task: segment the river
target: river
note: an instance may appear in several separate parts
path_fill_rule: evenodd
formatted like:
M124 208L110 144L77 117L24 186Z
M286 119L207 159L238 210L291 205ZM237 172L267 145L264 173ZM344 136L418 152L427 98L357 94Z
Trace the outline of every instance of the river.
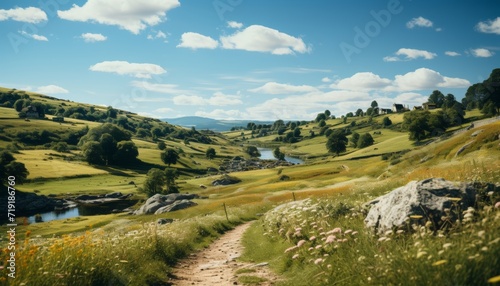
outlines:
M260 159L265 160L276 160L276 159L273 154L273 150L268 148L258 148L258 149L261 154ZM304 162L304 161L300 159L295 157L285 156L285 160L291 163L296 164L303 164Z

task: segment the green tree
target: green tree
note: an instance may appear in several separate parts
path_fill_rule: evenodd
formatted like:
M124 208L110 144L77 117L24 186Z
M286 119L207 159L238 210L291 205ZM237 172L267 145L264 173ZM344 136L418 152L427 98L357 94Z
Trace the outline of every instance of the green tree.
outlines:
M373 137L368 133L362 134L359 138L357 145L358 148L365 148L365 147L373 145L374 141Z
M438 90L434 90L427 100L430 102L435 103L437 108L441 108L443 105L445 100L445 96Z
M331 114L332 113L328 110L325 110L324 115L325 113L326 118L329 118Z
M378 108L378 105L377 100L376 102L375 100L371 102L371 106L374 110L377 106Z
M30 172L26 168L24 164L16 161L13 155L9 151L3 150L5 151L0 151L0 183L5 184L8 182L8 176L14 176L17 184L23 183L27 178Z
M54 145L53 150L55 150L55 151L64 153L65 152L69 152L69 148L67 143L65 142L59 142Z
M169 148L167 148L161 155L161 160L170 167L171 164L176 164L179 157L178 153L173 149Z
M101 144L103 159L105 164L107 165L111 162L113 161L113 157L115 154L117 150L117 143L112 136L108 133L103 133L105 134L102 134L99 140L100 146Z
M326 121L324 120L320 120L318 125L320 126L318 127L325 127L326 125Z
M166 145L165 142L161 141L160 140L157 144L158 149L160 150L164 150L166 149Z
M404 114L403 120L404 119L403 123L409 131L409 136L410 140L419 141L426 138L430 128L428 123L428 119L430 116L430 112L426 111L413 111Z
M165 184L166 180L164 171L161 170L157 168L153 168L149 170L147 174L146 179L143 184L142 192L146 193L148 197L150 197L156 194L162 194L163 192L163 187Z
M348 142L348 140L343 131L337 130L329 136L326 145L328 151L334 153L338 156L341 153L346 151L346 146Z
M384 117L382 123L383 126L386 127L392 125L392 122L389 117Z
M178 188L176 184L176 180L178 177L179 176L177 170L173 168L165 168L164 172L165 180L166 187L167 193L177 193L179 192Z
M156 139L163 136L163 130L161 128L157 127L153 127L151 130L151 133L154 139Z
M84 144L82 148L82 154L85 160L86 161L90 164L100 165L104 162L103 159L103 151L101 146L99 142L95 141L89 141Z
M247 146L245 149L245 153L249 154L252 157L260 157L261 155L257 148L258 147L252 146Z
M276 147L273 151L273 155L276 159L281 161L285 160L285 154L281 152L279 147Z
M139 155L138 150L138 149L134 143L135 142L129 141L121 141L117 143L117 149L114 155L114 162L120 163L121 164L125 164L133 162L137 160L137 156Z
M320 113L318 114L317 115L317 116L315 120L315 122L320 122L322 120L327 120L327 118L325 114L324 113Z
M25 101L23 100L25 99L18 99L16 102L15 100L14 107L17 112L21 112L22 108L23 109Z
M457 103L455 96L452 94L447 94L444 99L443 108L450 108Z
M296 127L293 132L294 137L300 137L301 131L299 127Z
M206 158L210 159L210 160L214 158L215 158L216 154L216 150L214 148L210 147L206 150L205 156L206 154Z
M359 117L363 115L363 110L359 108L356 110L356 111L355 115Z
M351 136L351 137L350 141L352 146L357 149L358 143L360 136L357 132L353 132Z

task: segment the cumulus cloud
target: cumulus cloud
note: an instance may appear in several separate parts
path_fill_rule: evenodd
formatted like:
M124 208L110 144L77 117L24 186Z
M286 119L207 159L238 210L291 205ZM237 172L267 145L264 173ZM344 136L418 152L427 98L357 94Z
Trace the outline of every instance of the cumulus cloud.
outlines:
M45 86L41 86L36 89L35 92L43 94L64 94L69 92L69 91L59 86L55 85L49 85Z
M274 94L281 94L300 93L304 93L313 92L317 91L317 88L307 85L299 85L301 86L272 82L268 82L265 84L257 88L252 89L248 90L255 93Z
M238 29L243 27L243 24L235 21L228 21L227 23L228 27L232 28L236 28Z
M305 53L309 51L309 49L303 41L299 38L294 37L274 29L259 25L251 25L243 30L235 32L235 33L229 36L221 36L220 40L224 49L234 49L259 52L268 52L277 55L294 54L295 52L300 53Z
M352 77L342 79L337 81L329 87L337 89L369 91L370 90L379 90L385 88L391 84L391 80L384 78L382 78L378 75L374 74L370 72L362 72L354 74Z
M469 81L465 79L447 77L440 74L440 73L430 69L424 68L420 68L412 72L409 72L403 75L396 75L394 80L391 86L386 88L386 90L393 91L402 91L423 90L427 90L441 88L462 88L467 87L471 85Z
M17 8L7 10L3 9L0 9L0 21L11 20L22 22L31 23L36 24L48 20L46 13L42 10L38 8L34 7L21 8L17 7Z
M121 75L128 75L139 78L151 78L152 75L159 75L167 72L160 66L155 64L145 63L131 63L124 61L104 61L89 67L89 70L94 71L114 73Z
M183 33L181 37L181 42L177 47L196 49L202 48L213 49L217 48L219 44L218 41L217 41L210 37L202 35L198 33L190 32L186 32L188 33Z
M384 57L384 61L389 62L407 60L405 61L411 60L418 59L416 58L432 59L437 56L437 54L423 50L404 48L400 48L395 54L397 55L395 56L390 56ZM398 56L405 56L404 58L396 57Z
M477 48L479 49L472 49L471 51L473 56L476 57L481 57L485 58L493 56L494 53L490 51L487 49L481 48Z
M89 33L83 33L81 36L82 39L86 42L90 43L94 42L98 42L107 40L107 37L101 34Z
M71 21L90 22L94 22L107 25L114 25L131 32L134 34L138 34L144 29L149 26L154 26L164 21L166 16L166 12L181 5L178 0L150 0L146 1L132 0L88 0L81 6L74 4L69 10L63 11L57 11L59 18Z
M327 77L323 77L321 80L322 82L327 83L331 82L331 79Z
M433 26L433 22L427 19L420 16L421 17L414 18L410 20L410 21L406 23L407 28L412 29L416 27L431 27Z
M461 54L457 52L453 51L447 51L446 50L445 55L454 57L456 56L460 56Z
M476 29L481 32L486 33L491 33L495 34L500 35L500 17L498 17L494 20L488 20L483 22L479 22L476 26Z

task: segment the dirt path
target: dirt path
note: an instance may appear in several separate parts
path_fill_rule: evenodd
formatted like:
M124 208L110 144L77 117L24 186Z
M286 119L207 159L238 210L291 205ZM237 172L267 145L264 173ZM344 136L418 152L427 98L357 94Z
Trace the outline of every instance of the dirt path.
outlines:
M192 254L186 259L181 261L174 269L172 275L174 277L170 282L174 285L182 286L185 285L217 285L221 286L228 285L242 285L238 280L238 276L250 276L261 277L267 281L257 285L275 285L272 283L278 279L268 268L266 263L258 264L245 263L235 260L240 256L244 249L241 243L242 234L246 231L252 222L243 224L228 232L215 241L207 248L199 252ZM250 273L236 274L235 271L244 268Z

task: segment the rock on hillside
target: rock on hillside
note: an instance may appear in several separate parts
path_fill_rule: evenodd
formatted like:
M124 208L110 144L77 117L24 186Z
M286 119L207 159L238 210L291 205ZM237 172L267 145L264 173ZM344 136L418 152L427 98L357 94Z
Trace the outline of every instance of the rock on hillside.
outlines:
M455 221L461 213L469 207L474 207L476 200L476 189L473 184L447 181L441 178L433 178L420 181L413 181L402 187L396 189L368 203L371 207L365 220L366 226L372 228L375 232L380 234L385 232L394 228L403 228L407 223L409 218L412 224L416 222L422 224L428 220L431 220L435 226L440 226L443 222L442 217L446 217L451 221Z
M191 201L192 199L199 198L199 196L195 194L177 194L172 194L164 195L158 194L154 195L148 199L146 201L139 209L134 212L135 215L148 214L158 214L182 209L196 205L196 203Z

